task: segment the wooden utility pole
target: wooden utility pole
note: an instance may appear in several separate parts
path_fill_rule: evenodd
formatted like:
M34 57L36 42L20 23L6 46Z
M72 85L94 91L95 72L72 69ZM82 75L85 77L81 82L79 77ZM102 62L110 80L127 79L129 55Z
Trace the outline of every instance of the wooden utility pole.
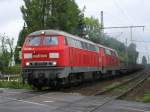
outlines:
M48 14L48 1L47 0L43 0L41 1L42 7L42 11L43 15L42 20L43 18L42 22L42 26L44 30L46 27L47 18Z
M128 41L126 37L125 41L126 47L126 55L127 61L126 62L126 66L128 66L128 47L127 49Z
M101 11L101 29L103 30L104 29L104 25L103 16L103 11Z
M101 11L101 37L104 38L104 26L103 15L103 11Z

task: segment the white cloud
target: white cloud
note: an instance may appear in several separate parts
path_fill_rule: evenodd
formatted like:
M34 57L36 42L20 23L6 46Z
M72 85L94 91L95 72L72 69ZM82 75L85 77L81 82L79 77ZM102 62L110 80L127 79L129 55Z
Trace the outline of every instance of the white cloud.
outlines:
M19 20L14 20L7 23L9 24L6 24L1 27L0 26L0 31L3 35L4 33L11 38L13 37L15 40L15 44L16 44L20 30L21 30L23 26L22 22L23 24L23 20L21 19L17 19Z
M23 1L21 0L3 0L1 1L0 2L0 33L3 33L1 34L5 33L10 37L14 37L15 39L15 44L18 38L18 35L19 33L22 28L23 24L22 14L21 13L20 8L23 3Z

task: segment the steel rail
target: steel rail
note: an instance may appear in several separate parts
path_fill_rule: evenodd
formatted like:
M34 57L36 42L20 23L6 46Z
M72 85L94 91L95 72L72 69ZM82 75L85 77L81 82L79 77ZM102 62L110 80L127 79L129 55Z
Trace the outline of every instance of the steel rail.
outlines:
M102 107L106 104L112 101L120 98L126 95L137 87L146 80L148 79L149 76L150 78L150 73L147 72L149 71L142 73L141 75L145 74L144 75L144 77L139 80L137 80L139 81L134 84L136 85L134 85L128 89L126 89L128 90L116 96L112 97L112 98L107 100L107 101L102 104L95 107L89 111L87 112L93 112ZM136 79L138 79L137 77ZM140 77L139 76L139 78L140 78ZM130 82L129 81L129 83L130 83ZM115 89L115 88L114 87L114 89ZM105 95L105 92L104 93Z

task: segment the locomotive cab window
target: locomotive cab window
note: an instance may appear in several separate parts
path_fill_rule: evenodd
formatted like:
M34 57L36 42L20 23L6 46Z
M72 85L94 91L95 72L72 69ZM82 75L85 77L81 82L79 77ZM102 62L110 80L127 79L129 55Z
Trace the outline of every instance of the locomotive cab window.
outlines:
M115 50L115 54L117 58L118 56L118 54Z
M116 57L116 55L114 51L111 51L111 55Z
M58 45L58 38L56 37L44 37L43 41L43 45L47 46L52 45Z
M72 47L78 48L82 48L81 41L75 39L69 38L67 38L67 44Z
M67 37L64 37L64 44L67 45L68 45L68 41Z
M105 53L108 55L111 55L111 51L109 49L105 49Z
M26 45L29 46L39 46L41 42L41 37L28 37L27 42L26 40Z

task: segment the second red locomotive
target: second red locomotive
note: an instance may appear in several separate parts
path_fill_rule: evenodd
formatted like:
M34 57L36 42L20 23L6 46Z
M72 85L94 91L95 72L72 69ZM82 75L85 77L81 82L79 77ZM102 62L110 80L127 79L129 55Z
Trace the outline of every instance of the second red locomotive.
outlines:
M94 43L90 41L70 34L62 31L52 30L43 30L41 31L37 31L32 33L27 36L22 49L22 71L23 79L26 80L30 84L38 88L40 88L46 86L51 86L49 87L60 85L77 82L81 82L88 77L88 74L92 74L90 75L95 78L100 78L100 76L108 72L115 73L113 72L119 71L120 67L119 59L118 56L117 52L113 49L97 44Z

